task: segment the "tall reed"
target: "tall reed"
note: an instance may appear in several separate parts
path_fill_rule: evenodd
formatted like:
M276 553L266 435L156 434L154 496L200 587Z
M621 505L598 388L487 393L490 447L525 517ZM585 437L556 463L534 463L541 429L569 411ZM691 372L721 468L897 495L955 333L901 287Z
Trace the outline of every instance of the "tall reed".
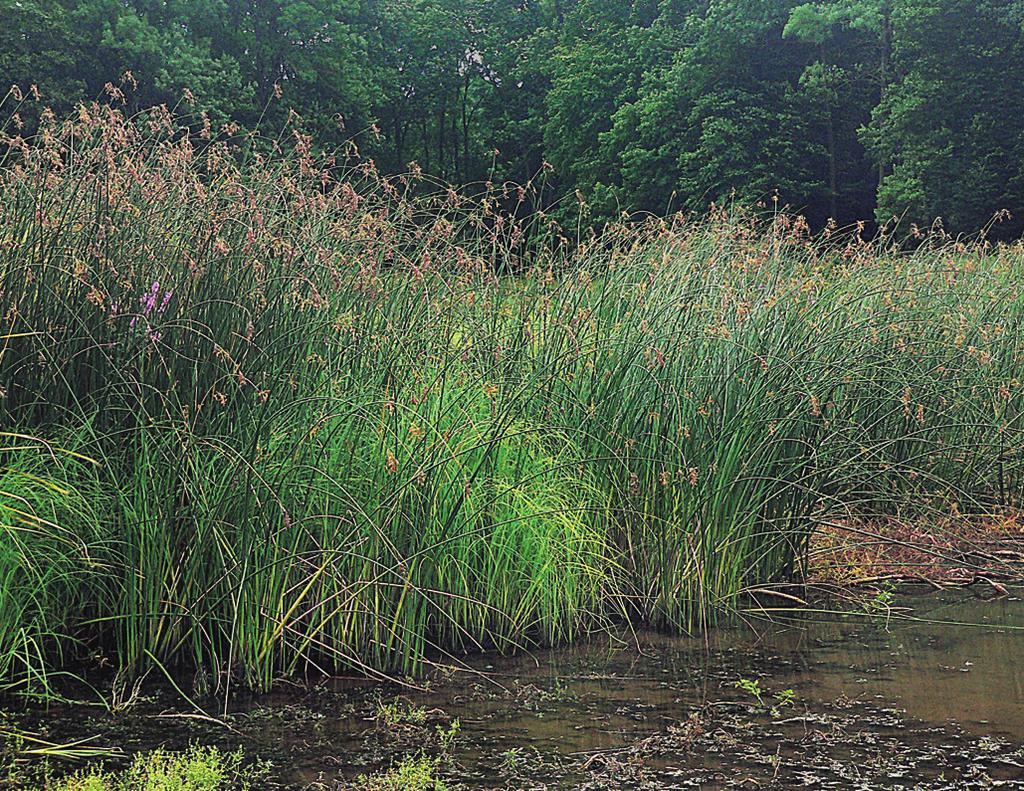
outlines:
M23 586L8 574L0 598L0 672L13 684L31 684L76 646L112 655L126 678L154 665L193 673L198 688L222 690L235 681L266 689L277 675L350 669L414 672L427 656L564 640L622 617L682 630L707 625L754 585L797 576L816 522L881 510L982 509L1021 498L1020 366L1024 249L943 242L904 252L856 237L812 238L798 217L722 211L704 219L629 221L572 244L543 214L524 214L531 186L485 185L478 193L432 188L419 175L386 179L356 156L319 157L299 128L277 141L192 130L161 107L133 120L96 103L66 122L46 117L37 140L9 138L0 176L0 415L7 430L65 444L77 455L44 454L42 442L6 453L0 496L0 563L46 569Z

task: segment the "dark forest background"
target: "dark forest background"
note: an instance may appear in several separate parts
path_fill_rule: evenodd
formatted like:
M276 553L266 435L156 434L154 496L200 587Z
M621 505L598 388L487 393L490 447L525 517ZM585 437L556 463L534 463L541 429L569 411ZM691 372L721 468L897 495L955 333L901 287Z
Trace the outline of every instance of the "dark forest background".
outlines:
M27 99L35 86L41 101L21 103L5 135L28 135L43 105L61 114L116 87L130 110L162 103L195 114L196 125L280 128L296 113L320 145L329 147L353 141L387 173L418 168L447 182L526 181L544 171L548 199L566 198L566 211L583 201L594 223L628 211L702 210L714 201L780 202L806 214L813 224L900 221L928 227L938 216L948 232L976 232L1006 209L993 233L1009 238L1024 231L1024 3L1019 0L839 0L817 3L770 0L291 0L0 0L0 79L19 86Z

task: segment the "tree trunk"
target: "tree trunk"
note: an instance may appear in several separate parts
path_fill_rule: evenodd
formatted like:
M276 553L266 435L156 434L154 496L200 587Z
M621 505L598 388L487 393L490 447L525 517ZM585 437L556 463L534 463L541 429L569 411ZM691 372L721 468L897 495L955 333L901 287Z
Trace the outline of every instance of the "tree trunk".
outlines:
M426 116L423 116L420 123L422 149L426 160L423 164L425 171L429 174L433 173L431 165L431 150L429 130Z
M892 29L891 12L886 8L884 15L882 26L881 47L879 77L880 81L880 99L884 97L890 79L889 75L892 43ZM883 153L878 163L878 188L881 189L884 179L887 174L887 154Z
M394 143L396 162L396 167L404 167L404 133L403 126L397 113L396 112L393 123L394 139Z
M459 116L454 108L451 114L451 124L450 128L452 161L453 165L453 172L455 180L465 182L464 172L460 170L459 118ZM464 171L466 162L461 163L463 171Z
M469 124L468 103L470 82L468 75L465 80L461 111L462 132L463 163L465 170L463 176L464 180L468 180L469 152Z
M827 131L829 194L829 210L831 219L837 219L837 202L838 188L834 114L834 108L830 106L827 121Z
M447 93L442 94L441 101L438 112L437 158L439 171L438 176L443 178L447 175L444 173L445 167L445 134L446 128L445 124L447 115Z

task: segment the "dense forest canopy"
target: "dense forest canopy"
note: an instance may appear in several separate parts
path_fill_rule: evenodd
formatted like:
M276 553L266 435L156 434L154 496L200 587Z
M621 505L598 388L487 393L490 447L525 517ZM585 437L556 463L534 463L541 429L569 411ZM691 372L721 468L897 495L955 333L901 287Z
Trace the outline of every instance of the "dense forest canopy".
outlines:
M805 213L813 224L901 220L903 227L928 226L938 217L950 232L975 232L1002 216L993 233L1009 238L1024 231L1024 1L1010 0L474 0L0 0L0 79L40 94L41 104L25 103L6 135L28 134L40 105L70 113L78 102L102 95L111 81L130 108L194 103L197 122L278 129L295 112L322 146L353 141L387 173L415 168L454 183L506 178L520 183L545 170L552 200L568 195L567 210L577 211L576 194L595 223L627 211L699 210L721 200L781 202Z

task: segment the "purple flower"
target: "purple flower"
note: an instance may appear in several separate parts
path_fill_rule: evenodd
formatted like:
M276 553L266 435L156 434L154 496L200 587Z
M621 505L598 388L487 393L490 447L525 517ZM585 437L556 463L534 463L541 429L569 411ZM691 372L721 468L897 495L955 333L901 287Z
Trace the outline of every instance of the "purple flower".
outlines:
M162 334L150 328L147 318L151 316L154 312L159 315L165 312L173 295L171 290L165 291L158 307L158 298L160 294L160 286L159 281L154 281L148 292L139 297L140 309L140 314L133 316L128 326L134 329L141 318L145 327L148 337L155 343L161 340ZM116 312L117 308L115 304L112 309Z

